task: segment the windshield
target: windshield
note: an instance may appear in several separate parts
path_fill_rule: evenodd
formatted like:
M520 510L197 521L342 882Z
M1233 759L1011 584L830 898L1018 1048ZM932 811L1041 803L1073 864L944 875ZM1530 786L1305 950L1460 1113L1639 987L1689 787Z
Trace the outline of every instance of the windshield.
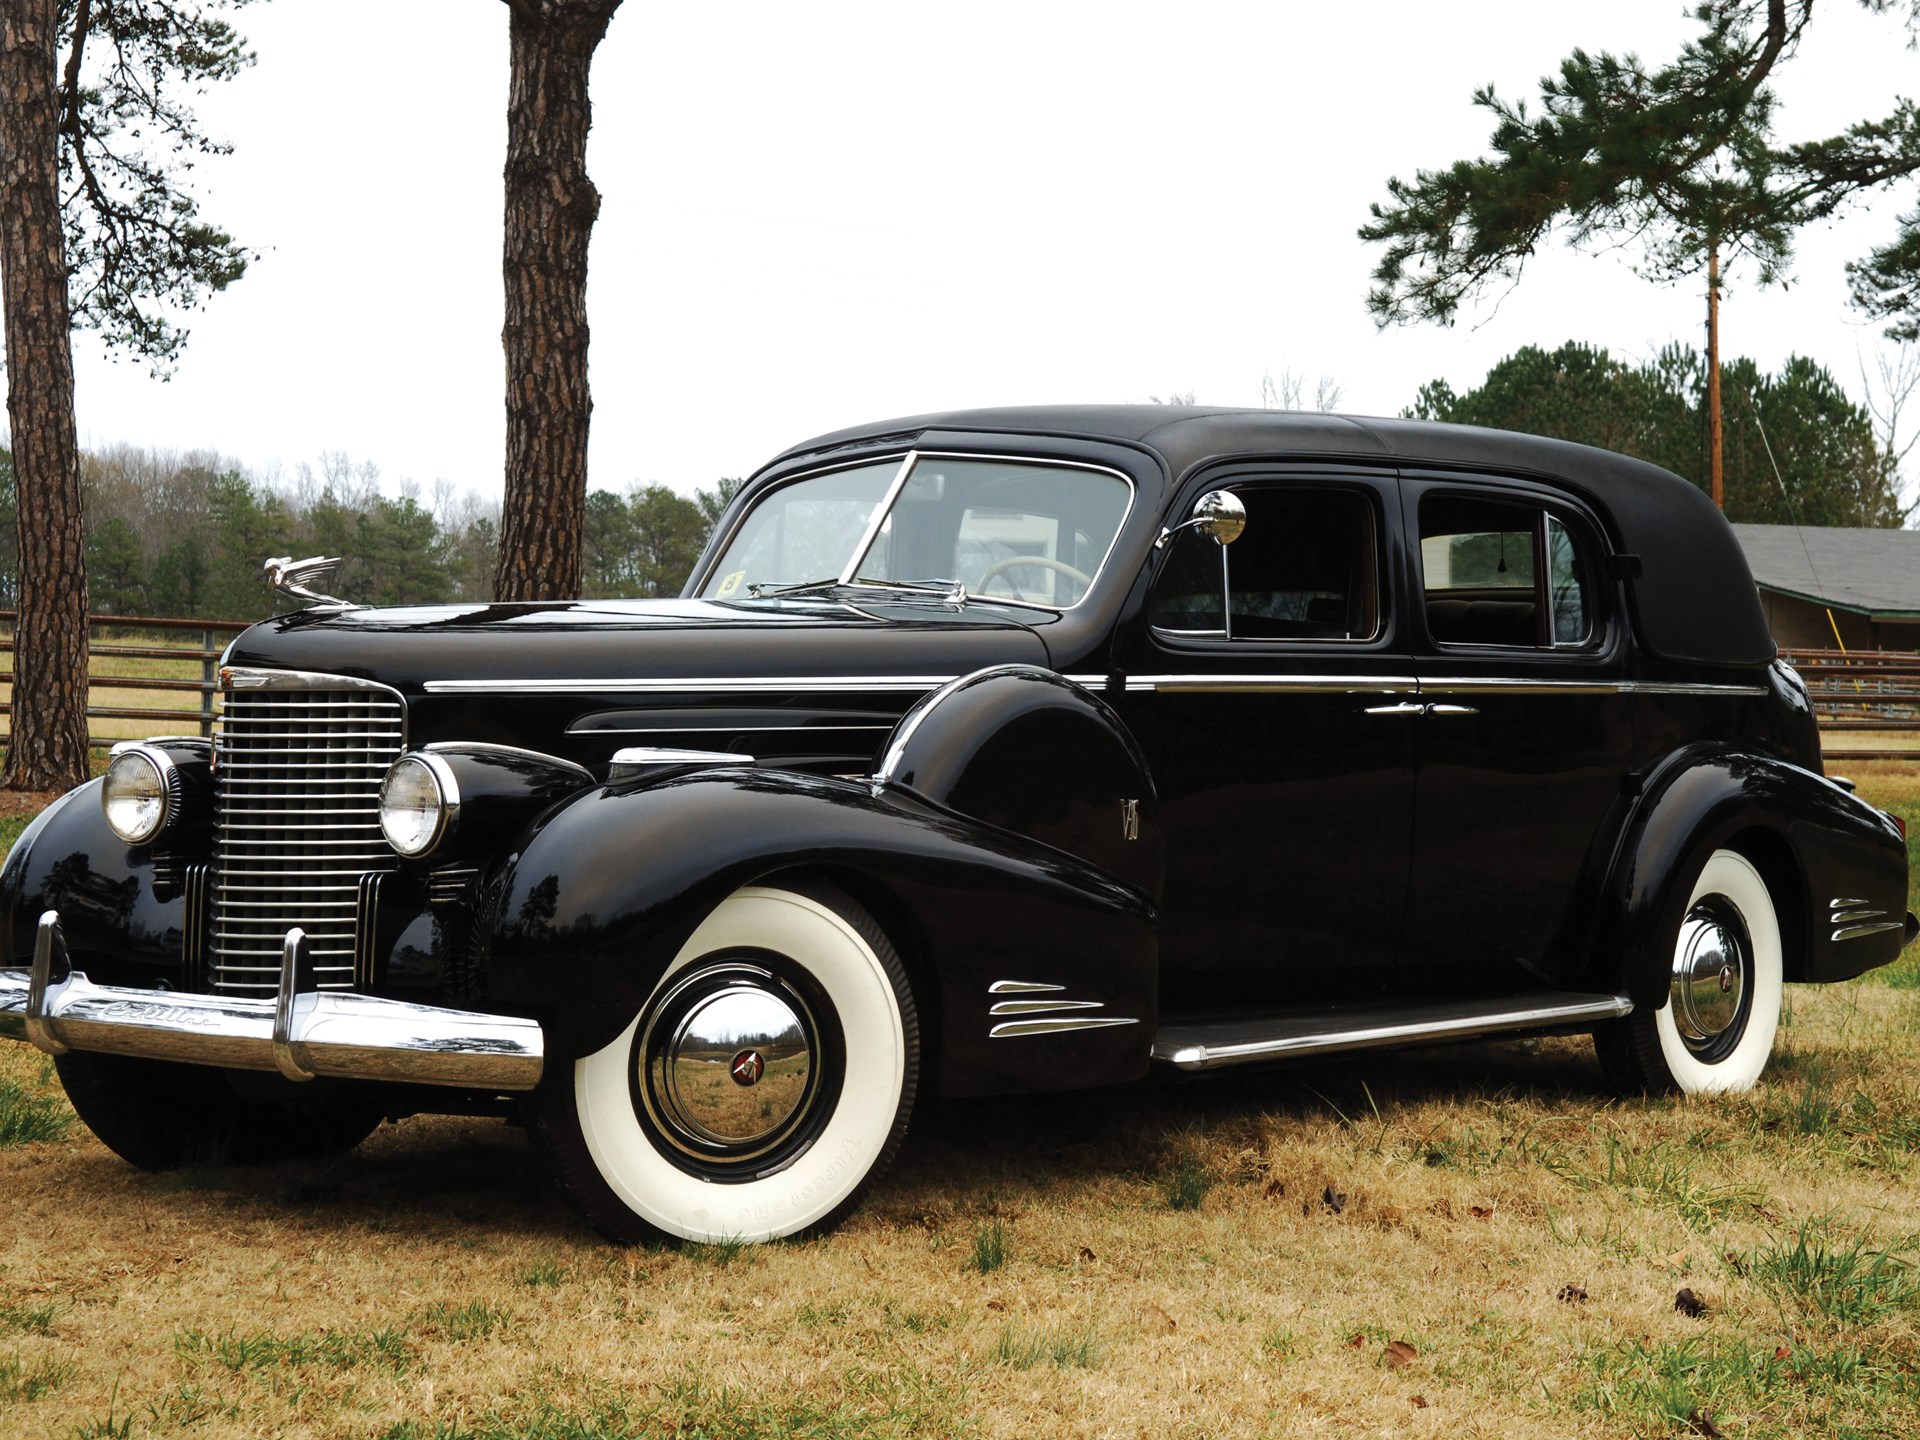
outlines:
M1130 503L1130 484L1112 472L1038 463L914 454L904 458L805 477L767 492L739 524L700 593L708 599L746 598L792 587L829 589L844 585L926 587L1065 609L1085 596L1109 551Z

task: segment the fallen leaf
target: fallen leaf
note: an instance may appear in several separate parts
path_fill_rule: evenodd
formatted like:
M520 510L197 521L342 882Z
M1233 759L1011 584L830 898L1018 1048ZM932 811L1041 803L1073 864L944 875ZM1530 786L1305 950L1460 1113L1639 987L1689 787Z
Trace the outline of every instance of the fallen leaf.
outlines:
M1170 1314L1158 1305L1149 1302L1146 1306L1144 1312L1149 1319L1156 1321L1163 1326L1166 1332L1173 1333L1177 1331L1177 1323Z
M1419 1409L1429 1408L1429 1403L1423 1395L1416 1394L1410 1397L1410 1404Z
M1336 1214L1340 1213L1344 1210L1348 1197L1344 1192L1338 1192L1329 1184L1324 1190L1322 1199L1324 1204Z
M1677 1292L1674 1303L1674 1309L1690 1318L1699 1318L1705 1315L1709 1308L1707 1302L1689 1288L1684 1287Z
M1394 1368L1400 1368L1412 1363L1417 1357L1417 1351L1413 1345L1402 1340L1395 1340L1388 1343L1384 1350L1388 1364Z
M1556 1296L1560 1301L1572 1303L1584 1302L1589 1298L1588 1293L1583 1287L1569 1283L1561 1288Z
M1095 1253L1090 1247L1082 1246L1079 1250L1079 1257L1083 1262L1092 1263L1098 1259Z
M1783 1361L1791 1358L1791 1350L1784 1344L1776 1347L1774 1354L1774 1359Z
M1724 1433L1716 1424L1710 1412L1700 1408L1696 1408L1689 1413L1687 1420L1688 1427L1695 1433L1707 1437L1722 1437Z
M1689 1251L1683 1249L1659 1258L1655 1263L1671 1268L1678 1269L1683 1267L1689 1259Z
M996 1298L988 1300L987 1305L988 1309L996 1311L1003 1311L1007 1308L1005 1300Z
M1473 1218L1485 1220L1492 1218L1495 1213L1495 1207L1470 1206L1470 1213Z
M1366 1342L1364 1334L1355 1333L1346 1343L1349 1348L1362 1348Z

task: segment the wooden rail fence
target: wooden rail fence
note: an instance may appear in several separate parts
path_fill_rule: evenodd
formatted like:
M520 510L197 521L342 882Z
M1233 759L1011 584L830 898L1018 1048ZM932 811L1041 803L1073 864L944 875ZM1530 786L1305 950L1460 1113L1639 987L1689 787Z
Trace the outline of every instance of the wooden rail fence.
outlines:
M132 690L193 694L193 704L176 708L89 704L88 719L131 719L152 722L155 727L150 733L184 733L195 728L203 736L211 736L218 690L217 666L227 638L247 628L250 622L113 615L90 615L90 689L95 690ZM117 674L111 669L115 662L134 659L169 660L189 664L198 662L199 678ZM0 610L0 653L5 655L7 668L0 672L0 681L10 686L14 679L11 666L17 611ZM198 636L198 648L187 644L163 645L154 637L166 635ZM89 735L92 748L107 748L123 736ZM10 699L0 703L0 715L12 715Z
M1828 734L1851 732L1913 733L1920 738L1920 653L1891 651L1853 651L1810 649L1782 650L1782 655L1800 674L1807 685L1821 732ZM1890 748L1844 744L1827 746L1827 753L1837 758L1920 758L1920 742L1909 748Z

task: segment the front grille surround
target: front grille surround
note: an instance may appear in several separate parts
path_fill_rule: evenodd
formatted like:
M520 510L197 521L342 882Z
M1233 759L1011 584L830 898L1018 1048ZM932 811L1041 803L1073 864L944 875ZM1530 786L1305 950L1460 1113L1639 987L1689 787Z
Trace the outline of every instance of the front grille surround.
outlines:
M308 934L316 989L350 990L370 979L357 964L363 877L396 869L398 859L381 834L377 792L387 769L406 749L406 707L399 691L355 677L230 667L222 671L222 708L215 740L215 845L209 901L208 982L214 993L261 996L277 991L285 934L296 925Z

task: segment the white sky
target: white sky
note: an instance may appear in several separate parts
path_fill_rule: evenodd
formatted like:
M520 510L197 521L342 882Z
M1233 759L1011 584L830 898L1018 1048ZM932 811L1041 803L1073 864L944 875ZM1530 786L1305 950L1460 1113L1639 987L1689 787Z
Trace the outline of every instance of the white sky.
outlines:
M1631 50L1663 62L1693 30L1680 0L1313 3L1188 0L1179 6L1072 3L668 3L628 0L596 55L590 171L604 198L591 254L592 485L661 481L683 490L749 471L789 443L848 423L975 404L1137 400L1191 389L1203 403L1259 404L1262 374L1333 375L1349 413L1395 414L1434 376L1466 388L1514 348L1580 338L1636 359L1677 338L1703 346L1701 298L1636 280L1625 256L1544 252L1516 289L1446 331L1426 325L1377 333L1363 305L1376 250L1354 236L1389 178L1482 152L1492 122L1468 100L1481 82L1523 96L1573 48ZM262 253L249 275L194 319L191 346L168 384L76 337L81 443L215 449L261 471L339 451L379 465L385 477L499 493L504 439L500 249L508 9L479 0L275 0L239 12L259 64L200 108L237 154L200 170L205 213ZM1821 360L1859 398L1859 359L1884 342L1846 308L1842 264L1891 234L1910 189L1802 236L1791 290L1757 293L1736 274L1723 307L1723 347L1773 368L1794 351ZM1780 82L1782 135L1807 138L1886 111L1920 74L1898 22L1827 0Z

